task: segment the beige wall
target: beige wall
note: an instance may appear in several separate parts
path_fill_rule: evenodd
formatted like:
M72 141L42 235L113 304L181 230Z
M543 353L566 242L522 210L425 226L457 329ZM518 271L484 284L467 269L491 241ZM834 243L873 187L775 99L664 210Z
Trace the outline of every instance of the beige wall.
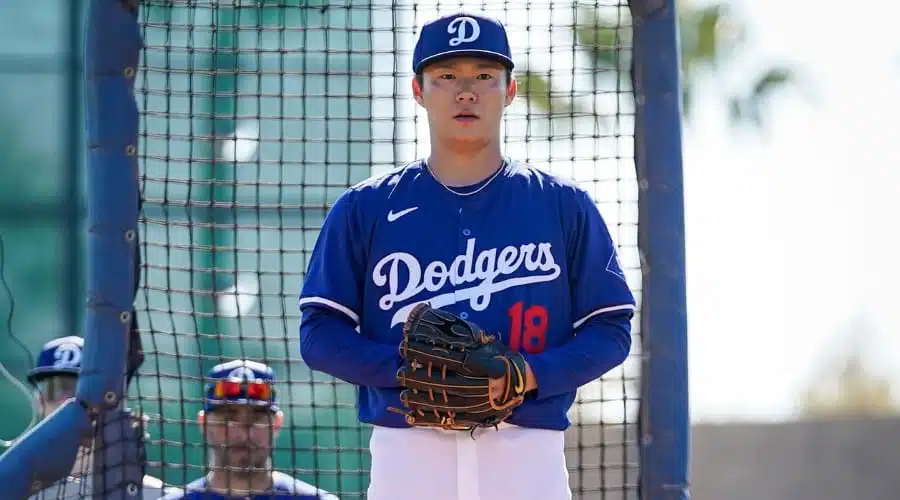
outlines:
M762 500L900 500L900 417L892 419L865 419L837 421L805 422L771 425L749 425L696 426L693 433L692 488L693 499Z
M900 417L891 419L848 419L840 421L811 421L786 424L752 424L696 425L692 437L692 500L900 500ZM634 430L604 429L605 448L599 446L600 428L580 428L581 450L575 446L576 429L571 429L567 456L570 468L584 467L581 472L572 476L574 498L585 500L634 500L634 492L622 493L622 483L635 484L637 476L633 467L621 467L626 463L633 464L638 460L634 448L638 441Z

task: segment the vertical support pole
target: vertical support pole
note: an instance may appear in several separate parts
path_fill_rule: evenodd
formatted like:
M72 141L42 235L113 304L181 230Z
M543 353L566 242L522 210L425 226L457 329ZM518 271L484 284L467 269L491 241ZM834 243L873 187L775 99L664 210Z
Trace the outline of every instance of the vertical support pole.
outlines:
M144 459L141 446L142 430L123 406L127 388L126 375L131 334L135 283L138 277L134 272L136 250L139 199L138 148L138 110L133 91L139 56L143 43L137 19L138 2L133 0L91 0L85 31L85 73L87 141L89 149L87 166L88 212L88 305L84 329L85 335L84 358L75 396L95 419L93 493L95 497L123 500L137 498L142 490Z
M631 0L630 4L634 26L632 76L636 105L635 154L639 187L639 246L643 261L643 295L641 304L643 344L641 431L641 498L656 500L685 500L689 498L689 459L690 427L688 389L685 249L681 119L682 95L676 0Z

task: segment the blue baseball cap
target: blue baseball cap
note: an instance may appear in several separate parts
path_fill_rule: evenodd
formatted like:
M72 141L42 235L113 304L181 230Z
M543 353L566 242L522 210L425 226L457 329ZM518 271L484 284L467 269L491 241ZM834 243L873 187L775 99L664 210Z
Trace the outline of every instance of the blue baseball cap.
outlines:
M68 336L52 340L44 344L36 359L35 365L27 374L27 379L32 383L36 383L48 377L59 375L79 375L83 358L84 340L78 336Z
M414 51L412 67L414 73L420 72L425 65L448 57L471 56L488 58L502 63L510 70L515 68L505 27L498 19L481 14L458 12L428 22L422 27Z
M280 411L277 401L274 385L275 379L274 371L268 366L258 362L238 359L217 365L211 369L207 377L211 381L207 384L205 397L204 410L208 412L225 405L232 404L239 404L266 407L273 412Z

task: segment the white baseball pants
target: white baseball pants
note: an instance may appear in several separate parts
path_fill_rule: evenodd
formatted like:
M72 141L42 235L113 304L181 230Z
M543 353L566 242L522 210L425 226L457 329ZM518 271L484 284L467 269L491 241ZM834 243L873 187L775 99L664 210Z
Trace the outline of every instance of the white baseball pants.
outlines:
M477 430L474 440L469 432L455 432L420 428L398 429L375 426L370 440L371 466L370 485L367 492L367 500L525 500L568 500L572 499L564 452L564 432L525 428L504 424L497 429Z

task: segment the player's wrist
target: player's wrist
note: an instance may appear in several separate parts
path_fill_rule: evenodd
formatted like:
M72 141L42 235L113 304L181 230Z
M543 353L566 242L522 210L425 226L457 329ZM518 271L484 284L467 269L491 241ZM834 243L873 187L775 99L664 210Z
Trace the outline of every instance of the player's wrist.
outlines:
M530 392L538 390L538 384L537 379L530 365L527 360L524 361L525 371L525 392L526 394Z

